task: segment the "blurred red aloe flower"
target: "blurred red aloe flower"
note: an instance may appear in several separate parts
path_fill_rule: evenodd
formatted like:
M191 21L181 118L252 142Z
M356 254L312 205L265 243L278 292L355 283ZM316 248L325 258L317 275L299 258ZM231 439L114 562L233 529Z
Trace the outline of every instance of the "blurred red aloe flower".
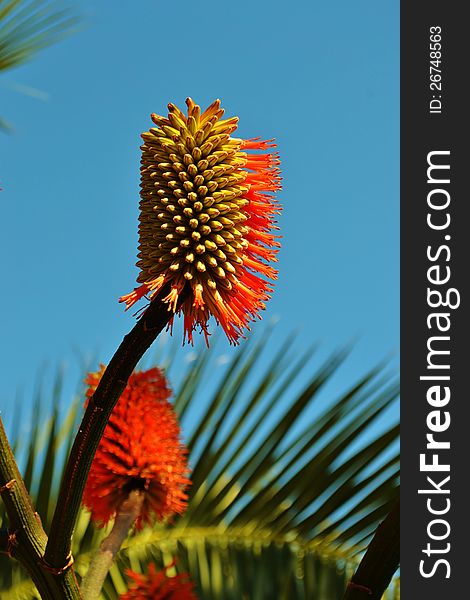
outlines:
M92 519L103 526L114 517L131 492L137 489L143 493L142 507L136 521L136 527L141 528L144 523L152 524L154 518L162 520L184 512L187 505L187 496L184 490L189 483L186 450L180 441L180 430L176 415L168 399L171 394L163 374L157 367L149 370L132 374L126 387L112 413L94 458L84 492L83 503L90 510ZM102 366L99 372L88 374L85 381L88 386L87 399L91 398L106 367Z
M157 571L155 566L152 562L149 566L147 575L139 574L127 569L126 573L133 581L127 593L119 595L120 600L198 600L193 590L193 583L191 582L187 573L181 573L169 578L166 574L169 566L161 571Z
M265 278L276 279L277 273L268 263L275 260L279 243L275 234L275 216L280 209L273 194L280 189L279 158L272 140L263 141L258 138L246 140L230 137L237 128L238 117L222 119L224 112L217 99L201 114L200 107L187 98L187 116L173 104L169 104L168 118L154 114L150 117L157 126L142 134L141 187L138 266L140 270L137 280L142 285L120 299L128 308L148 293L151 301L166 283L171 289L164 299L170 311L183 311L185 336L192 343L194 329L199 325L208 341L208 321L211 315L220 323L230 342L236 344L243 331L265 306L272 288ZM182 305L177 303L182 294Z

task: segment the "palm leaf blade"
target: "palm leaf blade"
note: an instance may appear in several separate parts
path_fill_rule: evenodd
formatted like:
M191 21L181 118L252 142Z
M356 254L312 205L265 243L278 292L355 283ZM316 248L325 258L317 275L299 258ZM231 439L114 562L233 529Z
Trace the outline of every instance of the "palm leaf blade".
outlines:
M274 349L270 341L271 361L263 359L269 335L256 342L250 339L222 370L213 367L217 359L212 350L202 353L180 375L180 384L176 386L175 406L182 414L183 429L189 432L193 481L187 513L170 526L159 525L128 538L103 589L103 598L116 600L125 587L124 568L144 571L149 560L162 567L176 556L179 570L189 570L200 598L267 600L271 598L337 600L368 539L394 499L398 480L397 425L392 423L378 431L374 425L396 400L398 388L382 368L372 369L340 395L325 402L328 386L348 354L345 350L336 353L312 370L309 364L311 350L302 356L287 352L292 339ZM69 452L77 407L76 401L60 423L56 414L43 453L49 456L50 472L38 458L40 445L34 430L26 462L35 501L47 513L55 498L57 477L63 466L63 455ZM84 511L77 525L74 546L76 570L81 575L104 532L93 527ZM21 589L23 575L9 567L9 575L0 577L0 589ZM35 484L39 475L43 483Z

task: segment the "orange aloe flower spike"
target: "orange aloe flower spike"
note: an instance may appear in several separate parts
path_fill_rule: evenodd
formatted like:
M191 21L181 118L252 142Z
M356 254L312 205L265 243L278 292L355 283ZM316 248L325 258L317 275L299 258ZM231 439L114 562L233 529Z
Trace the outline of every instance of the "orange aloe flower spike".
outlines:
M127 385L112 413L93 461L84 492L83 503L90 510L92 519L102 526L116 515L122 504L133 490L143 490L144 498L141 511L136 521L136 527L141 528L144 523L151 524L155 519L162 520L184 512L187 505L187 496L185 490L189 483L186 450L180 441L180 428L172 406L168 401L171 393L162 372L157 368L135 373L130 377ZM104 370L104 365L99 372L89 374L85 380L88 385L87 398L91 397L97 386Z
M267 263L275 261L279 244L274 220L280 209L274 195L281 187L279 154L275 152L273 140L264 141L257 138L247 140L231 137L237 126L238 118L221 119L224 113L217 99L202 114L200 108L188 97L186 115L173 104L168 105L168 117L151 114L156 127L142 134L141 187L138 266L140 270L137 280L141 285L120 299L128 308L144 296L154 299L165 283L171 285L171 291L163 300L174 314L182 291L188 292L179 310L184 313L185 338L192 343L194 330L199 326L208 341L208 321L211 316L221 325L231 343L236 344L250 322L263 310L272 290L268 280L276 280L277 272Z
M168 577L167 572L170 567L174 566L174 563L161 571L157 571L155 565L151 563L148 569L148 574L144 575L136 573L131 570L127 570L126 574L132 581L128 592L120 595L119 600L198 600L193 590L194 586L187 573L180 573L173 577Z

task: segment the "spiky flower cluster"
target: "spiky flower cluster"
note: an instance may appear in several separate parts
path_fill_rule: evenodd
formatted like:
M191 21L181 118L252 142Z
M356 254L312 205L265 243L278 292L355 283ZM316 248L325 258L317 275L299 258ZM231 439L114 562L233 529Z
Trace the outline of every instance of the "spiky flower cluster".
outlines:
M120 595L120 600L197 600L196 596L193 591L193 584L186 573L181 573L173 577L168 577L166 573L167 569L157 572L155 565L151 563L148 569L148 575L139 574L129 570L125 572L133 581L128 592L124 594Z
M170 394L164 375L157 367L147 371L134 373L130 378L126 387L112 413L94 458L84 493L83 503L91 512L92 519L102 525L112 519L133 490L141 490L144 494L142 509L136 521L136 527L140 528L144 522L151 523L155 517L160 520L184 512L187 505L187 496L184 490L190 482L187 478L188 471L186 451L179 439L180 433L179 425L172 406L168 401ZM104 371L104 365L99 372L89 374L86 379L88 399L94 393Z
M260 276L276 279L276 271L266 263L274 260L279 244L273 232L275 215L280 211L273 194L280 189L279 159L272 141L246 140L230 137L237 128L238 118L221 119L224 113L217 99L201 114L200 107L187 98L187 116L171 103L168 118L152 114L151 118L157 126L142 134L141 187L138 266L141 270L137 281L143 285L120 299L129 307L148 293L151 300L167 282L172 288L164 299L172 311L183 310L185 333L191 343L193 331L198 324L208 338L207 322L211 315L220 323L231 343L236 343L243 330L265 305L271 291L270 284ZM177 303L184 289L185 293L181 308Z

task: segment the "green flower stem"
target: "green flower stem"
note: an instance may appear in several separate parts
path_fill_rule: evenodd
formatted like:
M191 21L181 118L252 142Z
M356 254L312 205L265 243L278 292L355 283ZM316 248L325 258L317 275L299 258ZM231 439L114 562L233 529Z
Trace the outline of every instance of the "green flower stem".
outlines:
M91 397L70 454L64 474L46 548L45 557L48 564L55 568L61 568L67 561L70 551L72 537L86 481L92 461L112 411L127 384L128 379L140 359L169 321L173 315L168 305L162 301L169 292L170 288L167 284L152 301L132 330L124 338L105 371L95 392ZM185 299L188 292L186 287L179 299L177 310Z
M80 594L73 570L69 568L63 572L55 574L51 572L43 562L43 557L47 541L47 537L41 525L40 519L34 509L15 460L0 418L0 493L5 505L9 520L9 529L0 536L1 545L0 549L19 561L26 568L35 584L43 600L57 600L61 599L74 600L80 599Z
M397 500L391 511L379 526L358 568L352 578L343 597L343 600L377 600L381 599L399 565L400 549L400 511L399 500Z
M119 511L116 516L112 530L108 537L103 540L98 551L92 559L88 570L81 583L81 592L84 600L94 600L98 599L104 582L116 555L127 537L128 533L141 511L144 500L144 493L140 490L134 490L122 504Z

